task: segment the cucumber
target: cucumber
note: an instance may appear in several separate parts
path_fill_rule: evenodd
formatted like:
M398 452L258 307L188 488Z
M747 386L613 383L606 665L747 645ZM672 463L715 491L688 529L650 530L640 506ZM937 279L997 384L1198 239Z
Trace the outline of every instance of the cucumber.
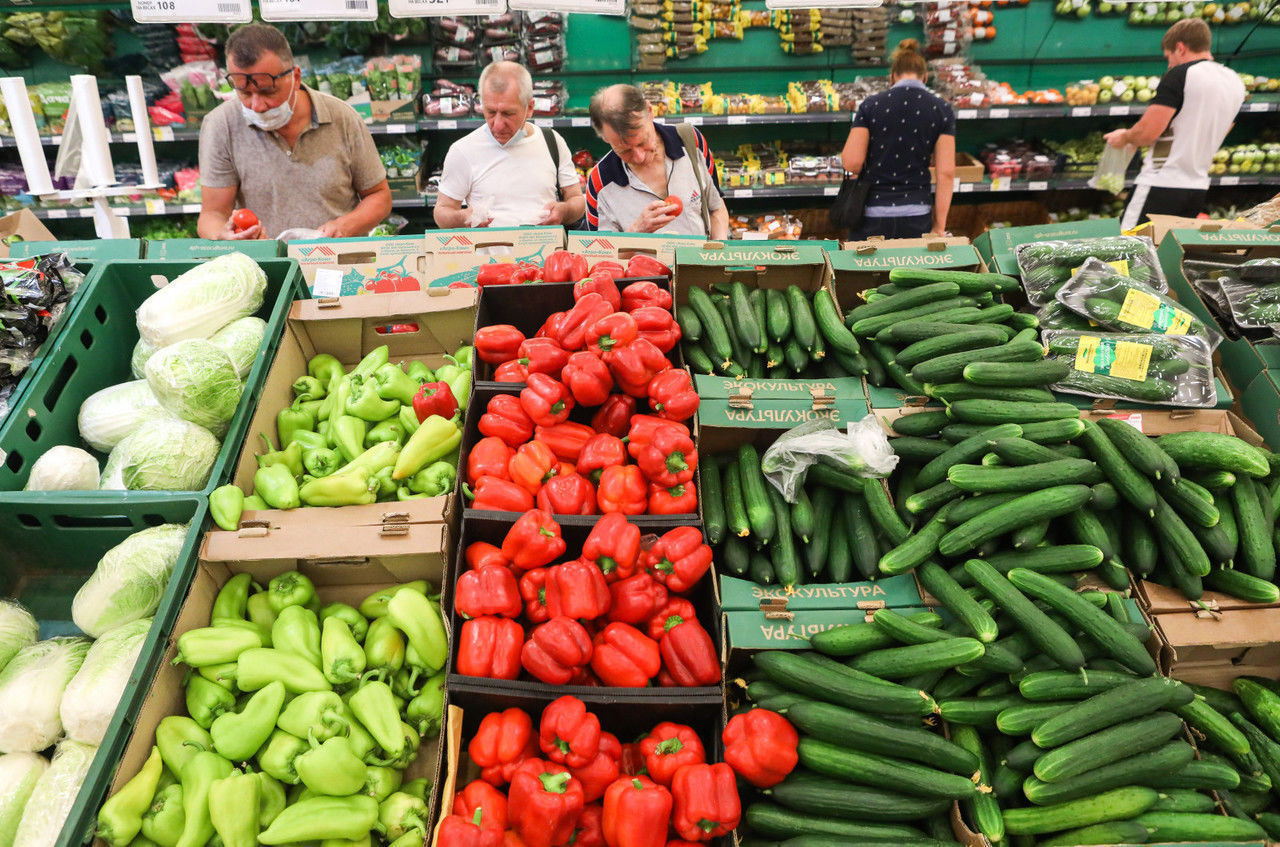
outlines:
M1003 734L1009 736L1029 736L1034 729L1056 715L1060 714L1076 704L1069 702L1053 702L1031 703L1025 702L1009 707L999 713L996 718L996 727Z
M819 333L825 342L833 350L849 355L855 355L861 351L856 339L840 318L833 296L827 289L821 289L813 295L813 305L815 320Z
M1026 701L1017 693L998 696L948 699L939 701L939 715L950 725L976 726L995 728L998 714L1006 709L1020 705L1025 705Z
M910 534L910 530L897 514L889 499L888 494L881 480L875 479L866 479L860 481L863 494L866 500L871 518L876 525L887 537L890 542L895 545L902 543ZM812 467L810 473L827 468L820 464ZM820 471L819 482L824 476Z
M822 572L827 563L830 537L836 521L824 520L815 526L814 534L808 543L804 545L804 553L809 573L816 576ZM823 485L814 488L812 507L816 514L829 515L836 504L836 493Z
M815 515L811 501L805 489L801 486L796 493L796 501L791 508L791 529L806 545L816 530L816 522Z
M756 680L749 683L746 690L749 697L752 701L758 702L766 698L783 694L785 690L773 683L766 680Z
M745 542L741 539L733 535L729 535L724 540L721 550L721 557L724 562L729 573L733 576L744 577L750 573L750 552Z
M1082 544L1096 547L1102 552L1105 562L1113 561L1116 554L1110 535L1101 520L1098 514L1088 509L1081 509L1065 516L1063 521L1076 541Z
M677 321L681 329L682 338L694 342L700 341L703 333L702 324L693 308L687 305L677 307L676 312Z
M787 717L806 738L814 738L842 748L911 760L968 778L976 772L979 764L976 757L939 735L921 728L893 724L848 709L822 702L799 703L788 711Z
M1143 716L1162 709L1176 709L1187 704L1194 696L1193 692L1175 681L1157 677L1151 677L1124 684L1080 702L1064 713L1040 725L1032 734L1032 740L1040 746L1047 748L1056 747L1127 720Z
M737 462L743 497L751 532L761 545L767 545L774 537L778 527L774 509L766 492L767 485L762 474L759 454L753 444L741 444L738 450Z
M829 673L824 667L802 655L778 651L766 651L753 655L754 664L776 683L790 690L819 699L851 706L861 710L879 714L929 714L935 711L937 704L924 692L882 682L869 682Z
M843 536L853 568L866 579L875 578L880 555L875 530L866 499L858 494L848 494L840 499L840 504L843 511ZM844 573L847 581L853 571L846 564L842 569L837 569L838 573ZM834 516L834 512L829 511L825 513L833 523L841 523Z
M786 357L784 349L781 343L770 340L766 347L765 362L767 368L785 367L786 363ZM838 370L843 371L843 367ZM842 373L838 375L846 375Z
M1161 497L1157 495L1154 527L1158 536L1171 550L1190 574L1196 577L1202 577L1208 575L1211 569L1211 563L1202 545L1177 512Z
M1232 685L1234 692L1240 699L1250 718L1255 722L1273 739L1280 737L1280 695L1256 678L1240 677L1235 680Z
M791 316L786 297L782 291L777 289L767 288L764 291L766 306L766 327L768 335L774 342L780 342L791 336Z
M749 554L749 575L752 581L760 585L774 585L777 581L771 560L761 552L752 550Z
M1268 838L1266 831L1255 822L1216 814L1150 811L1138 816L1133 820L1147 828L1149 842L1194 842L1259 840Z
M917 287L931 283L944 282L953 282L959 286L962 294L976 294L985 292L998 293L1005 293L1018 290L1020 284L1016 278L1002 274L959 271L943 269L911 268L894 268L888 273L891 283L904 287Z
M996 622L989 612L969 594L939 565L931 561L926 561L919 566L916 573L921 585L953 615L982 643L991 643L998 637L999 631Z
M947 513L948 521L953 525L957 525L986 512L993 507L1017 498L1021 494L1012 492L987 495L970 495L957 502Z
M784 780L763 793L783 806L809 814L847 819L875 821L911 821L941 812L948 808L952 801L944 797L925 798L915 797L806 774L793 773Z
M963 422L992 425L1014 422L1026 423L1079 418L1079 410L1070 404L1058 402L1046 403L1032 403L1017 401L987 400L960 400L951 404L949 412L953 419Z
M1169 789L1161 792L1161 798L1151 811L1187 812L1210 813L1216 809L1216 805L1212 797L1194 790L1182 789ZM1224 804L1227 800L1227 796L1223 796Z
M809 357L805 349L796 338L792 337L783 342L783 356L785 365L795 374L801 373L808 365Z
M1053 449L1022 438L1018 437L994 439L990 443L993 453L1006 464L1016 466L1023 466L1064 459L1065 458Z
M1018 437L1021 433L1021 427L1012 423L989 428L954 445L922 468L916 475L917 488L927 488L946 480L948 470L954 465L978 459L988 450L992 441L1001 439Z
M1053 393L1043 388L1000 388L977 385L965 382L938 383L926 383L923 388L926 395L937 399L947 404L961 400L1006 400L1038 403L1051 402L1055 399Z
M1152 749L1166 742L1182 729L1181 719L1173 713L1160 711L1145 716L1114 725L1048 751L1036 761L1034 772L1036 777L1045 782L1056 782L1085 773L1135 754Z
M932 670L950 668L971 662L984 655L985 651L980 641L969 638L953 638L942 642L879 649L857 656L848 663L851 668L885 679L901 679Z
M968 350L937 357L915 365L911 370L912 377L921 382L934 383L961 382L965 366L977 362L1007 363L1012 362L1034 362L1043 359L1043 349L1036 341L1015 339L1002 345Z
M979 560L970 559L964 563L964 569L993 601L1015 620L1020 629L1048 656L1064 668L1081 668L1085 661L1083 654L1074 639L1028 599L1007 579L987 563Z
M915 308L959 295L960 291L959 286L949 281L926 285L896 294L874 302L859 306L851 310L849 317L854 322Z
M711 298L705 290L691 285L687 290L688 304L701 324L703 336L718 362L729 361L733 356L733 350L729 337L728 330L720 314L715 307Z
M1006 831L1012 835L1052 833L1067 828L1129 819L1141 814L1157 802L1158 794L1154 789L1138 786L1117 789L1059 804L1034 808L1010 809L1004 811Z
M1180 478L1180 470L1177 463L1159 446L1156 440L1146 436L1136 428L1121 420L1112 418L1099 418L1097 424L1137 470L1154 479L1175 482Z
M890 576L908 572L933 557L937 551L937 543L949 529L946 519L946 507L943 507L922 527L879 559L878 568L880 574Z
M753 831L765 836L785 838L806 835L829 835L847 839L845 843L860 843L864 841L876 841L922 846L936 844L919 830L911 826L854 822L834 817L825 817L793 811L771 803L756 802L747 807L743 819Z
M992 343L1002 343L1012 338L1015 333L1005 326L970 323L948 323L926 318L898 322L876 333L875 339L883 343L909 346L918 342L956 333L970 333L990 339Z
M1273 604L1280 600L1280 587L1269 581L1244 572L1238 569L1227 569L1215 568L1204 579L1204 584L1208 588L1248 602Z
M769 547L774 574L779 584L786 588L790 588L802 582L802 578L791 525L791 510L781 493L774 486L765 484L766 494L774 515L776 532Z
M1019 681L1019 692L1029 700L1039 702L1077 699L1081 700L1133 681L1135 677L1130 674L1111 671L1091 670L1084 674L1072 671L1044 670L1028 674Z
M799 763L813 772L858 785L877 787L912 796L931 798L941 797L955 799L970 798L978 792L978 786L968 777L942 771L916 763L840 746L804 736L797 745Z
M715 365L704 349L696 344L685 344L682 349L687 363L695 374L713 375L715 371Z
M1051 783L1045 782L1034 776L1028 777L1023 784L1023 790L1027 799L1038 805L1049 805L1081 798L1103 791L1128 785L1145 784L1150 780L1180 770L1193 760L1195 752L1191 745L1181 740L1173 740L1155 749L1133 755L1078 776Z
M1005 759L1006 764L1019 773L1030 774L1036 761L1045 752L1028 739L1009 750Z
M1142 514L1155 515L1157 496L1151 481L1134 468L1101 428L1094 422L1086 421L1082 435L1083 445L1121 496Z
M1210 492L1187 478L1176 483L1159 484L1159 492L1184 519L1197 526L1209 528L1217 525L1220 520L1220 513L1215 504L1215 499Z
M817 334L816 322L809 296L796 285L789 285L785 292L786 300L790 313L791 337L803 348L808 351L813 347Z
M719 465L715 460L702 462L700 469L700 495L705 530L710 544L716 546L724 539L727 529L724 497Z
M922 411L903 415L892 422L891 427L897 435L924 437L938 434L942 429L952 422L945 411Z
M741 482L741 476L736 458L731 458L724 467L723 484L727 532L740 538L744 538L750 535L750 524L747 514Z
M977 385L1010 388L1043 386L1055 383L1066 377L1071 367L1061 360L1047 359L1042 361L1001 363L975 362L965 366L962 373L964 380Z
M1159 436L1157 443L1184 471L1190 468L1212 471L1230 471L1238 476L1265 477L1270 474L1270 465L1264 452L1234 436L1210 432L1181 432Z
M890 445L896 454L908 462L915 462L923 464L946 452L949 446L946 442L936 439L913 436L900 436L889 439Z
M757 322L757 316L749 292L744 283L736 281L730 284L729 300L733 323L735 329L743 346L753 352L765 352L765 336L762 328Z
M1168 788L1205 790L1234 789L1240 785L1240 775L1236 769L1228 764L1203 760L1193 760L1179 770L1148 779L1148 784L1155 788L1164 789Z
M1109 512L1117 508L1120 500L1114 486L1107 482L1092 485L1091 509L1100 512Z
M998 327L966 327L962 331L947 333L914 342L899 352L896 358L904 367L910 368L917 364L945 355L981 348L989 348L1007 343L1006 331Z
M1058 444L1078 438L1084 431L1085 425L1084 420L1078 417L1022 424L1024 439L1042 444Z
M827 572L826 579L832 582L851 581L854 565L850 537L850 529L848 521L834 520L828 536L826 567Z
M1239 549L1235 564L1250 575L1266 580L1274 579L1277 560L1273 534L1275 521L1270 518L1270 499L1256 482L1244 475L1231 489L1231 501L1239 536Z
M1158 547L1149 524L1142 520L1134 520L1126 523L1124 539L1124 561L1139 577L1145 577L1154 571L1158 561Z
M953 322L974 323L980 317L983 311L975 307L976 300L969 297L958 296L941 299L931 303L883 315L854 320L851 316L847 321L853 333L859 337L873 337L882 330L903 321L931 316L933 320Z
M857 655L871 650L891 646L895 643L895 639L881 628L870 622L858 623L834 627L814 634L809 638L810 644L815 650L830 656L845 657ZM942 618L931 612L911 612L902 615L914 623L932 628L940 628Z
M1101 473L1096 464L1088 459L1056 459L1052 461L1016 467L1002 466L991 467L968 464L955 464L947 471L947 480L963 491L978 493L1028 492L1043 490L1054 485L1069 485L1074 484L1091 485L1101 480Z
M960 746L977 756L980 763L978 777L980 785L978 791L960 799L968 816L974 823L980 833L993 843L998 843L1004 839L1004 826L1002 812L997 798L988 787L993 779L989 757L976 730L967 726L957 726L952 728L953 740Z
M1095 845L1140 844L1147 840L1147 828L1131 820L1129 821L1116 821L1076 828L1054 835L1050 838L1037 841L1038 847L1075 847L1075 845Z
M1081 508L1091 497L1091 488L1081 485L1062 485L1027 494L994 507L989 511L953 528L939 543L939 552L944 556L958 556L994 538L1027 525L1060 516Z
M1230 722L1228 718L1215 708L1202 695L1196 695L1192 701L1173 710L1197 733L1218 749L1229 755L1236 756L1244 755L1251 752L1250 744L1242 732Z
M763 288L753 288L749 290L748 299L752 309L756 327L760 329L761 343L752 349L757 353L765 353L771 340L768 335L766 323L767 319L767 310Z

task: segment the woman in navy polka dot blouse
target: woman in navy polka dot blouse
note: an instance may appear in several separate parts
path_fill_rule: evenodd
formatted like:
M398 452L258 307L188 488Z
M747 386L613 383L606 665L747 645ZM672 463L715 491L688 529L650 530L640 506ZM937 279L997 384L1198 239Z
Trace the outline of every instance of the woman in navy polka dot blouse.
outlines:
M916 39L904 39L893 53L890 79L893 87L863 100L853 117L853 126L842 153L843 166L850 173L871 181L863 221L849 233L849 240L862 240L876 235L890 238L916 238L928 233L943 234L951 200L955 170L955 115L951 106L926 88L927 69ZM938 175L935 191L930 189L930 165L933 158Z

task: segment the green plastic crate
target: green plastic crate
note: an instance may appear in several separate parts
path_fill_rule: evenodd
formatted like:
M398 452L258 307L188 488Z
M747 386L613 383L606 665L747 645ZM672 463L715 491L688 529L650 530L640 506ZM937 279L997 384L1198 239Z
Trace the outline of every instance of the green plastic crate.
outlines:
M258 260L281 257L283 245L279 241L265 239L251 240L213 240L192 238L190 239L169 239L154 241L147 241L145 247L145 258L155 260L184 261L205 259L232 252L241 252L253 259Z
M13 597L28 607L40 622L41 637L82 634L71 621L72 600L103 554L134 532L163 523L191 523L176 569L163 595L152 626L100 748L56 842L56 847L75 847L90 840L98 811L105 797L147 691L168 646L168 640L194 574L201 538L206 528L206 502L199 494L180 497L154 497L126 502L101 497L61 503L34 502L14 504L0 510L0 596Z
M143 241L139 239L90 239L88 240L32 241L16 242L10 246L10 258L21 258L42 255L55 252L65 252L75 261L133 260L141 258L143 249Z
M22 492L33 463L47 450L56 445L85 446L79 436L77 417L82 402L99 389L131 380L130 359L137 340L136 309L154 291L153 274L172 279L200 262L142 261L98 262L78 293L78 301L40 367L33 376L21 406L16 407L0 427L0 502L71 501L94 497L125 499L162 495L167 492ZM293 300L305 294L301 274L295 259L271 259L258 261L267 276L266 296L256 315L267 322L267 330L241 399L203 492L207 493L228 479L234 468L276 350Z

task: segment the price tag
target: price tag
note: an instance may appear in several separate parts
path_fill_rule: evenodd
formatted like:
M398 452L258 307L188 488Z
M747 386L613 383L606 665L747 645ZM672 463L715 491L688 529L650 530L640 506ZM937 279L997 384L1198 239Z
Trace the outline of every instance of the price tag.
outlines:
M337 297L341 295L343 275L342 271L334 268L321 268L316 271L311 286L314 297Z
M137 211L136 208L125 206L121 206L112 208L113 213L123 217L129 217ZM81 217L85 217L84 210L81 210Z
M1091 115L1093 111L1091 107L1086 106L1084 107L1074 107L1070 109L1070 117L1087 117Z
M427 0L389 0L389 10L392 17L403 18L441 16L498 14L506 11L507 7L505 0Z
M298 21L351 20L372 21L377 19L377 3L373 0L257 0L263 21Z
M166 206L165 201L158 199L146 199L144 202L145 211L147 215L162 215L166 213Z
M136 132L127 132L121 134L120 139L122 143L136 143L138 136Z
M989 116L994 119L999 119L1008 118L1010 114L1010 110L1006 108L994 108L990 110Z
M152 127L152 133L154 141L159 141L166 142L174 140L174 132L172 127L168 126L160 126L156 127Z
M441 119L434 123L435 128L443 130L452 130L458 128L458 121L455 119Z
M829 186L823 188L823 196L837 196L839 192L839 186Z
M734 197L749 198L754 197L754 189L738 189L734 191Z
M47 218L52 219L65 219L69 217L69 212L65 209L49 209L47 213Z
M957 190L961 193L972 193L974 190L974 183L962 182L957 181Z
M247 23L252 19L250 0L130 0L132 16L139 23L198 23L202 22L225 23Z
M1239 176L1231 175L1220 177L1220 184L1224 186L1232 186L1239 185L1241 181Z
M1006 191L1010 190L1011 186L1011 179L1007 177L999 177L993 177L991 181L991 191L995 192Z
M1108 110L1108 115L1113 116L1122 116L1130 114L1131 107L1127 105L1120 105L1118 106L1111 106Z
M54 135L49 137L49 142L54 145L60 145L62 141L63 136L59 134L60 135Z
M957 111L957 119L975 119L977 116L977 110L973 109L962 109Z
M509 8L515 10L546 11L574 13L584 13L621 16L626 14L626 0L509 0ZM451 6L450 14L454 13Z
M748 122L748 116L744 115L730 115L727 119L727 125L746 125Z
M1044 191L1048 190L1048 181L1036 181L1034 182L1029 182L1027 186L1028 190L1035 192L1038 191Z
M576 128L585 128L590 126L591 122L589 117L572 117L570 120L570 126Z
M703 118L699 116L689 116L682 118L684 122L692 126L701 126L703 123Z
M1117 413L1106 415L1106 417L1122 421L1132 426L1140 432L1143 432L1143 428L1142 413Z

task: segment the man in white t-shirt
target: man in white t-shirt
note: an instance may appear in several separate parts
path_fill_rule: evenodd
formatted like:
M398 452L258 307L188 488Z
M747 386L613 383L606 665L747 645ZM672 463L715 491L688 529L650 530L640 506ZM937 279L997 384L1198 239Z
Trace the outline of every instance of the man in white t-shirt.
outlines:
M1214 156L1232 126L1245 97L1245 89L1236 72L1212 60L1210 28L1201 18L1179 20L1167 30L1160 43L1170 68L1161 79L1154 96L1138 123L1131 128L1114 130L1105 136L1107 143L1116 148L1147 146L1148 151L1122 220L1123 229L1139 225L1150 213L1192 217L1202 211L1210 182L1208 171Z
M486 124L455 142L446 155L433 217L440 228L487 226L572 225L582 218L585 203L580 182L564 139L557 133L528 123L533 111L532 79L527 69L513 62L500 61L488 65L480 76L479 91ZM552 143L557 154L553 160Z

